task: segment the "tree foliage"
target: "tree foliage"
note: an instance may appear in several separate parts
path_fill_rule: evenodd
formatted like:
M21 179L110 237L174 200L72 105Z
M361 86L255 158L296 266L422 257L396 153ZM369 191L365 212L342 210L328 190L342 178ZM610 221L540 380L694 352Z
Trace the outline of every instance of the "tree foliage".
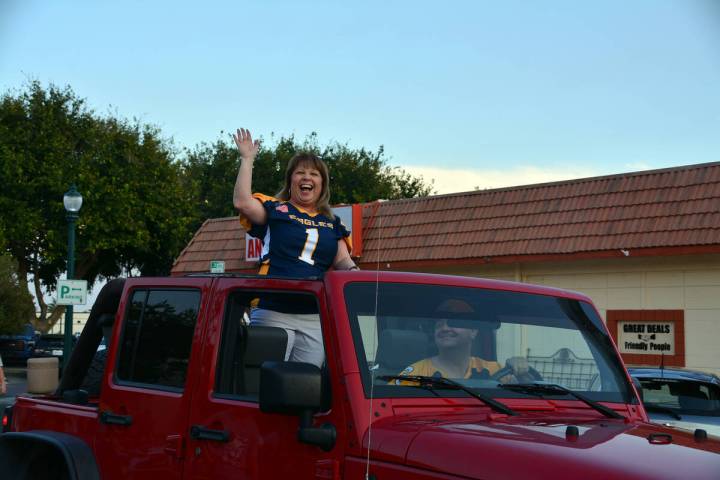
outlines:
M42 297L41 286L52 291L60 274L66 270L67 248L67 222L62 201L63 194L74 182L84 199L77 225L76 258L76 278L86 278L91 285L98 276L112 277L133 269L145 274L168 274L173 259L192 235L195 194L184 181L182 166L175 160L172 148L155 127L108 116L97 115L69 88L43 87L37 82L31 82L24 91L16 94L5 93L0 100L0 213L0 219L7 250L17 260L19 278L33 277L41 312L35 328L46 329L65 309L57 308L50 319Z
M358 203L381 199L394 199L424 196L432 194L432 184L428 185L422 178L414 177L401 169L388 166L388 160L381 146L376 152L365 149L353 149L344 144L334 143L324 147L318 146L317 137L313 134L300 143L293 136L281 138L275 142L262 142L253 170L253 191L273 195L281 189L287 164L294 154L300 150L313 152L321 156L327 163L330 171L331 204L345 204ZM235 214L232 202L232 193L240 163L239 155L230 138L217 140L214 144L203 144L188 152L186 168L200 195L198 218L203 219L231 216Z
M33 302L25 284L21 284L17 271L17 266L15 261L7 254L0 254L0 334L11 334L20 332L26 324L34 318L35 311Z

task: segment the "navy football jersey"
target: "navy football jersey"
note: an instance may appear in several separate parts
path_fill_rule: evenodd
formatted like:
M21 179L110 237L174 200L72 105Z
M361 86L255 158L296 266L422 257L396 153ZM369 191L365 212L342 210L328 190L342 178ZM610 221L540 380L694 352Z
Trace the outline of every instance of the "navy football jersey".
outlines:
M263 240L260 274L298 278L314 276L320 276L331 267L337 253L338 240L344 239L351 252L350 234L338 216L333 220L320 213L311 214L289 202L257 193L252 196L261 201L267 213L267 226L252 225L242 214L240 220L242 225L250 235Z

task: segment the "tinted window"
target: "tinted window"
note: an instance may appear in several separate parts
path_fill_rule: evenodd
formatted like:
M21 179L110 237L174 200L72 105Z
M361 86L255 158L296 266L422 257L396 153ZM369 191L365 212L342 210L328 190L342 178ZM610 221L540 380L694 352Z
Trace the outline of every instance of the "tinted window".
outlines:
M711 384L695 381L664 378L655 378L651 379L640 378L643 391L643 401L646 407L650 412L655 407L675 410L679 413L684 413L701 415L720 416L720 387Z
M200 292L195 290L141 290L134 291L125 321L117 373L117 378L122 381L180 389L184 387L194 331L197 319L200 301Z

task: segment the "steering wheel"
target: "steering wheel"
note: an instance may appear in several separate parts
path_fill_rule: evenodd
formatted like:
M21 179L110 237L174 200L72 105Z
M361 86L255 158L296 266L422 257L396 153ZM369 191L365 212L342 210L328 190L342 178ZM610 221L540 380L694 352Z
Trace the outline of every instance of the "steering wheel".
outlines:
M516 378L519 383L531 382L536 381L542 381L544 380L541 374L537 370L532 367L528 367L527 373L520 376L516 376L513 372L513 368L506 366L500 369L490 376L490 379L494 381L500 381L500 379L508 375L512 375Z

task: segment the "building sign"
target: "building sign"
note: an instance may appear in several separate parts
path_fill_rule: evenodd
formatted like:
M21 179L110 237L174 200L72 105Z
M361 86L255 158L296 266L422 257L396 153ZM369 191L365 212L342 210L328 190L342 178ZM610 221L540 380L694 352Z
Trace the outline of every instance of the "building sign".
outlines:
M251 236L246 233L245 236L245 261L250 262L254 262L259 261L261 256L263 245L262 240Z
M58 280L57 287L57 291L58 295L56 304L60 305L83 305L87 303L87 280Z
M211 261L210 264L210 269L211 273L224 273L225 271L225 262L223 261Z
M634 310L617 310L607 309L606 314L607 326L626 364L633 365L659 365L685 367L685 329L684 310L659 309L655 310L646 309Z
M617 342L620 352L624 354L659 355L675 355L675 335L674 322L632 321L619 321L617 324Z

